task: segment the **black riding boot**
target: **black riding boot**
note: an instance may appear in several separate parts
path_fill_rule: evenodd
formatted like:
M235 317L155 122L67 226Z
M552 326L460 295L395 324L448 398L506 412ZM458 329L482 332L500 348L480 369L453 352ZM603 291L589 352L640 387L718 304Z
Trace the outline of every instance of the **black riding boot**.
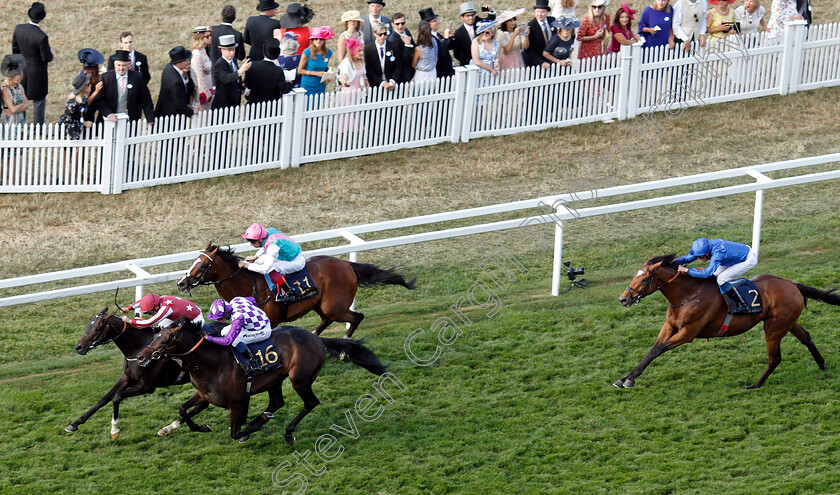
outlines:
M741 312L747 310L747 305L738 292L734 287L725 293L730 297L734 304L734 308L732 310L733 314Z
M240 353L250 362L247 364L241 363L241 367L245 372L248 377L252 376L258 372L259 372L260 366L258 362L256 357L248 350L246 345L244 350L240 350Z
M277 286L277 294L275 300L281 303L288 303L294 301L295 297L292 293L291 287L285 282Z

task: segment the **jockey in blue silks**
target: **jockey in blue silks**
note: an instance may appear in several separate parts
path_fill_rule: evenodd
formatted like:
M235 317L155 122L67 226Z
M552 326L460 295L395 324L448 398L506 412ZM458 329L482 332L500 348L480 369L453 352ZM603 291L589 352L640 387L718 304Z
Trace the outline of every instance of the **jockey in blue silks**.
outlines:
M270 289L274 290L275 285L279 287L276 298L277 302L290 302L294 300L291 290L285 279L285 274L297 272L305 267L306 261L301 248L293 239L277 229L269 228L267 229L258 223L253 223L242 236L252 245L259 248L254 256L250 256L239 262L240 267L259 273L264 274Z
M746 309L747 305L730 282L744 274L756 265L758 260L757 255L751 247L744 244L718 239L699 238L693 242L688 255L674 260L676 264L680 265L678 271L699 278L707 278L714 275L717 279L721 294L728 295L736 306L732 312L738 312ZM710 262L705 269L689 268L683 266L698 259Z

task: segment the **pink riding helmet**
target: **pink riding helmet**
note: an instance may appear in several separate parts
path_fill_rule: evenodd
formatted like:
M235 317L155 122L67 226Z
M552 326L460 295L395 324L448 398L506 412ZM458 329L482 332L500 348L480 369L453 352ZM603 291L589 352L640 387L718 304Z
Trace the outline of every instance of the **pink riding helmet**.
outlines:
M229 302L223 299L218 299L213 301L211 305L207 314L208 319L212 320L229 319L232 309Z
M267 236L267 232L265 228L261 224L257 223L253 223L246 231L242 236L244 238L248 240L261 240Z

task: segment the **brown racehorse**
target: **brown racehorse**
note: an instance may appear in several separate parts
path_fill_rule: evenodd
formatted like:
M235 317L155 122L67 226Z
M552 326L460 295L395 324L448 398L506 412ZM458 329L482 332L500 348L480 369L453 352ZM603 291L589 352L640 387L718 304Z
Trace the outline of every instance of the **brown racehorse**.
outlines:
M303 410L286 427L285 439L291 446L295 442L294 431L299 422L321 402L312 391L312 385L322 368L328 351L333 356L346 355L350 361L377 375L385 374L386 368L375 354L358 340L321 338L300 327L286 326L274 328L271 337L282 366L253 377L250 394L246 392L246 376L228 347L204 341L201 330L189 324L159 331L148 346L136 356L140 364L147 367L157 359L178 355L189 370L192 382L198 392L180 406L181 419L193 431L209 431L208 425L196 425L191 417L211 404L229 409L231 438L247 441L251 433L257 431L272 418L275 411L283 406L282 383L288 375L294 389L304 402ZM250 396L268 390L269 402L267 410L242 429L247 419ZM192 407L193 413L184 414Z
M170 359L157 361L154 366L144 367L139 366L133 357L150 343L154 335L154 330L137 328L122 321L119 317L109 313L107 306L89 322L85 332L74 348L79 355L86 355L88 351L113 341L126 358L123 365L123 373L112 388L87 412L64 429L69 433L74 432L96 412L108 402L113 401L113 414L111 422L111 439L117 439L120 433L118 426L120 402L126 398L153 393L156 388L189 383L188 373L178 364ZM165 428L175 429L181 423L177 421Z
M714 278L701 279L678 273L678 265L673 263L675 254L649 259L636 274L630 284L618 299L622 306L629 307L659 289L669 302L665 322L653 347L639 364L625 377L616 381L613 385L619 388L633 388L636 379L655 358L667 351L698 338L728 337L741 334L763 321L768 357L767 368L755 384L747 388L760 388L781 361L780 342L789 331L808 348L820 369L825 369L824 359L818 351L809 334L797 321L806 304L806 298L817 299L833 305L840 305L840 296L833 294L833 290L825 291L799 284L774 275L761 275L751 279L759 291L763 300L763 310L758 314L734 315L727 330L721 330L728 308Z
M314 297L291 303L284 315L282 304L275 302L263 275L238 267L239 258L229 249L222 249L209 243L207 247L194 261L191 267L178 283L179 290L187 292L201 285L214 285L222 298L229 300L237 296L254 297L258 306L265 310L273 325L298 319L313 310L321 317L321 323L313 330L317 336L334 321L351 323L344 336L349 339L365 316L361 313L350 310L358 285L367 286L392 284L414 289L414 280L408 281L394 269L382 269L370 264L355 263L328 256L316 256L307 260L306 267L319 293Z

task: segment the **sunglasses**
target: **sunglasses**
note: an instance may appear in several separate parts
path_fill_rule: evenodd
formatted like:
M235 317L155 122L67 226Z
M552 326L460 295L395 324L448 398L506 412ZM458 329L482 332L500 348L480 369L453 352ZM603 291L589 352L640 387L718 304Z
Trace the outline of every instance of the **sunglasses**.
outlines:
M401 25L405 25L407 23L403 22L392 22L392 24L397 26Z
M380 37L378 36L383 36L383 37L387 35L387 33L376 33L375 36Z
M591 8L596 9L602 9L605 7L603 6L594 6Z

